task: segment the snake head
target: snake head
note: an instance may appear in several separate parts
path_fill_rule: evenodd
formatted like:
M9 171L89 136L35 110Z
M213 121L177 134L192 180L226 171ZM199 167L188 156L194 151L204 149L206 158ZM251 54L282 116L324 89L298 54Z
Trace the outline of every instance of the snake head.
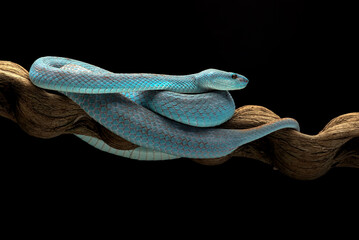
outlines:
M242 75L236 73L223 71L222 70L212 69L208 69L199 73L197 78L198 82L201 87L206 89L225 90L237 90L245 88L248 82L248 79Z

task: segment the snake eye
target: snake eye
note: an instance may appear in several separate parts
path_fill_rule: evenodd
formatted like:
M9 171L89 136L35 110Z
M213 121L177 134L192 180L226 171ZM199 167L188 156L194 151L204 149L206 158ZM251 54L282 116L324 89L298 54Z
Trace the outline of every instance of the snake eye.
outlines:
M237 79L239 77L235 74L232 74L231 78L233 79Z

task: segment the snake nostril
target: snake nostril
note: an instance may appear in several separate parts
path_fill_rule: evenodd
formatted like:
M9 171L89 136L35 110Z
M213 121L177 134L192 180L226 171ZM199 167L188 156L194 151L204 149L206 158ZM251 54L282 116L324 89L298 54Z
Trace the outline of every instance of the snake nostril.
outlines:
M248 79L244 77L241 77L240 80L240 82L247 83L248 83Z

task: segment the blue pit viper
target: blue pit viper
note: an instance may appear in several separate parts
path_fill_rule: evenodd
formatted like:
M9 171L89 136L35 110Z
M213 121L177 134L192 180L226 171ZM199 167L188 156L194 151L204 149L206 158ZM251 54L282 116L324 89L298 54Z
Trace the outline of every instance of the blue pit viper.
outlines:
M275 131L285 128L292 128L299 131L299 125L297 121L291 118L284 118L272 123L249 129L223 129L215 127L231 118L235 110L235 104L228 90L238 90L246 87L248 79L240 74L213 69L208 69L195 74L183 75L175 75L136 73L113 73L90 64L68 58L54 57L43 57L36 60L32 65L29 72L30 78L33 84L41 88L58 91L70 98L82 108L89 116L114 133L139 146L133 150L121 150L113 148L101 140L93 137L82 135L76 135L93 146L104 151L124 157L141 160L164 160L184 157L189 158L216 158L228 155L240 146L263 137Z

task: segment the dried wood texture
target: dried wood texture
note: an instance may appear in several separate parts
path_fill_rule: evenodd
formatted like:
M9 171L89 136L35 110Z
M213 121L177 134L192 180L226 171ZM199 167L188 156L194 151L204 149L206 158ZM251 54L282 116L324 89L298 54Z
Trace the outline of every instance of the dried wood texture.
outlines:
M359 112L339 116L328 123L320 133L314 136L305 134L289 129L284 129L271 134L266 137L240 147L230 155L215 159L192 159L196 162L207 165L215 165L223 163L233 157L245 157L259 160L274 167L283 173L293 178L306 180L318 178L323 175L332 167L352 167L359 168ZM41 138L51 138L63 134L80 134L97 137L103 140L111 146L120 149L134 149L135 145L114 134L96 122L90 117L75 103L60 93L43 90L35 86L30 82L27 70L15 63L7 61L0 61L0 115L17 123L24 131L33 136ZM244 106L237 109L233 118L221 126L222 128L243 129L257 126L280 119L280 117L271 111L261 106Z

